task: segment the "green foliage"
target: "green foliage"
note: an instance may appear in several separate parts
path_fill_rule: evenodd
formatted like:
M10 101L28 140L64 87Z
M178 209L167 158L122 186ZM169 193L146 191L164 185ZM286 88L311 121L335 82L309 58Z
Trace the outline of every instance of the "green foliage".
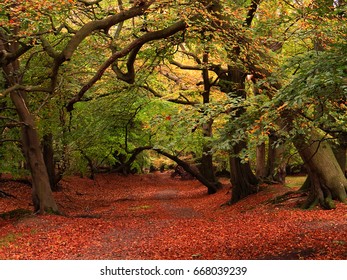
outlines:
M255 160L254 150L257 144L267 141L270 131L278 131L282 141L289 140L298 134L305 134L312 127L318 127L331 134L346 132L346 97L347 93L346 26L341 24L341 8L333 10L325 1L317 1L310 6L304 1L261 1L251 27L245 26L244 21L252 1L214 1L212 5L205 5L208 1L156 1L144 15L103 30L92 33L81 42L70 60L62 65L57 76L57 84L52 92L34 92L27 95L28 105L33 113L41 136L51 133L54 139L55 159L57 163L64 162L69 168L69 172L87 172L88 159L97 167L102 166L111 167L121 163L119 156L129 159L132 150L140 146L153 145L177 155L194 154L197 158L202 156L203 147L209 146L217 158L225 157L235 144L248 141L250 150L240 152L244 160ZM10 38L30 47L28 51L20 57L22 83L31 86L51 87L52 66L57 59L55 53L61 52L69 41L86 22L102 19L119 12L112 1L103 1L98 5L86 5L67 0L58 1L54 5L48 1L31 0L22 3L5 0L0 5L1 30ZM120 50L148 32L160 30L183 18L189 28L168 38L145 44L137 55L134 67L136 74L135 84L129 85L117 80L114 72L106 70L101 78L82 98L70 115L65 110L66 105L95 74L103 63L116 51ZM0 146L0 172L15 172L23 159L20 153L20 146L13 141ZM251 73L261 80L255 85L251 83L245 85L246 96L236 94L239 84L223 79L230 92L222 93L222 75L231 75L233 67L244 75ZM211 85L211 96L208 104L202 104L202 70L207 70ZM279 122L283 109L293 112L293 126L290 132L279 129L284 126ZM1 139L19 139L19 129L1 130ZM190 72L175 68L169 63L175 60L197 68ZM213 137L203 137L202 126L213 120ZM118 59L115 63L125 73L128 69L128 56ZM151 157L146 154L135 163L139 170ZM162 71L178 76L176 81L164 79ZM0 115L9 118L15 118L15 113L0 110ZM190 101L192 105L175 104L167 100ZM13 37L11 29L20 26L20 32ZM0 87L6 89L4 78L0 76ZM202 55L209 53L208 62L202 62ZM279 92L271 85L281 84L283 88ZM10 104L8 96L3 99L7 108ZM277 63L283 66L278 72L274 71ZM154 98L149 89L159 93ZM124 3L123 8L130 8L130 3Z
M297 133L301 134L306 131L308 127L312 126L321 128L328 133L339 133L346 132L347 115L346 114L347 106L346 102L347 90L346 84L347 72L347 62L344 49L347 45L337 45L334 49L321 52L312 51L295 57L287 62L284 69L288 74L287 84L276 97L274 101L278 104L286 104L283 108L292 110L298 115L295 121Z

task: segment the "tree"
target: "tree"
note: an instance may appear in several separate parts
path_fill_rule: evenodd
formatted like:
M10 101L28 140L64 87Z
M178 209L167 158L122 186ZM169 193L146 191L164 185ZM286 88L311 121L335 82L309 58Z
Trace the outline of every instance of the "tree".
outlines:
M1 5L9 11L3 14L3 21L8 25L1 28L0 39L1 65L6 79L7 87L1 96L9 95L16 109L19 119L23 123L22 130L22 140L23 151L30 170L33 183L33 200L36 211L44 212L50 210L57 212L58 208L53 198L50 188L49 178L43 156L36 124L33 115L29 109L27 92L45 92L53 94L57 87L60 70L64 62L68 62L80 44L94 32L103 30L107 32L111 27L132 18L142 15L156 1L145 1L137 2L130 8L116 13L112 12L102 19L97 19L92 15L89 22L81 25L76 31L67 23L66 18L62 17L59 27L55 26L55 18L47 11L54 11L56 15L66 4L69 8L69 1L64 1L62 5L53 6L45 2L41 3L34 1L27 6L6 1ZM81 99L85 93L95 82L99 80L107 68L116 60L132 52L135 57L145 43L167 37L185 28L185 22L179 22L161 30L148 33L135 40L121 50L114 53L100 68L95 75L67 105L69 111L73 110L73 105ZM23 84L21 63L27 53L34 47L43 50L53 60L51 74L47 77L50 81L47 87L26 85ZM24 17L28 15L36 20L43 14L46 21L37 29L35 25L31 30L26 28L28 23ZM101 2L76 1L85 7L97 5ZM58 47L54 48L50 41L54 37L58 38ZM71 22L75 23L79 21L72 15ZM65 33L63 29L73 35L69 37ZM25 42L25 38L29 38L29 42ZM24 38L23 34L30 34ZM84 9L86 15L88 10Z
M304 17L309 19L303 26L309 37L301 37L309 47L308 49L303 48L303 54L296 54L285 64L283 77L285 77L281 88L274 99L278 111L282 120L281 128L289 133L289 138L294 144L302 158L308 171L309 179L306 188L309 194L308 199L303 207L307 208L313 207L318 204L327 209L334 208L333 199L346 202L346 179L343 173L343 159L342 165L338 163L330 144L334 142L338 147L345 135L346 119L344 114L346 93L343 79L346 75L345 60L342 49L346 47L345 42L339 39L346 36L346 29L341 26L341 16L336 16L328 1L316 1L312 7L299 7L307 12ZM316 26L320 26L319 31L319 42L316 37L317 31Z

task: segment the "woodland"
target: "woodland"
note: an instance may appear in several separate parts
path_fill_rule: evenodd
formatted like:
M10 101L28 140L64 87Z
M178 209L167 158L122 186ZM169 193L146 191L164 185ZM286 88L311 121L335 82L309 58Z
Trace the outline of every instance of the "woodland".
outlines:
M170 0L30 0L26 1L2 0L0 7L0 259L347 259L347 1L343 0Z

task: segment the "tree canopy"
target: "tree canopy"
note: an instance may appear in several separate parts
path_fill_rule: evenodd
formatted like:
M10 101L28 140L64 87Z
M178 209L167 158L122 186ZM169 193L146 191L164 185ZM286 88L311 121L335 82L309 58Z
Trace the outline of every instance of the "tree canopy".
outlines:
M82 173L100 171L140 172L154 166L159 152L181 164L207 185L210 193L218 190L218 183L211 171L215 169L229 169L233 186L231 204L257 191L260 183L283 172L283 163L298 152L309 176L308 199L307 207L319 204L326 208L334 208L333 200L346 201L347 182L345 177L347 141L347 63L345 54L347 29L345 1L314 0L310 1L276 1L272 0L232 1L225 0L203 1L186 1L146 0L126 1L94 0L26 1L3 0L0 6L0 64L2 68L0 79L0 172L19 174L26 172L31 175L33 187L33 200L36 211L59 211L50 192L61 176L78 172ZM259 176L254 175L255 164L266 166L265 157L256 156L260 146L267 144L269 151L277 151L275 159L267 155L268 171ZM200 172L195 172L191 165L200 165ZM324 166L319 165L323 157L328 161ZM170 163L163 161L159 165L166 168ZM188 165L183 164L182 159L188 158Z

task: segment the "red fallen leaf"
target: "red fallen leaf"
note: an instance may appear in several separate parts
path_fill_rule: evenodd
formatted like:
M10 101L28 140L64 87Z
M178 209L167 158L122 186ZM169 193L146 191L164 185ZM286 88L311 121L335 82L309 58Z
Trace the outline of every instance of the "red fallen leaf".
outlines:
M172 179L166 172L145 175L119 176L114 174L98 176L95 182L85 178L72 177L64 179L62 192L54 194L58 203L67 216L59 216L49 215L24 217L18 220L0 220L0 259L191 259L199 253L199 259L346 259L347 206L341 203L334 211L325 211L321 210L303 211L288 205L276 207L262 203L277 194L283 193L281 186L264 186L267 190L247 198L232 206L220 208L220 206L230 198L224 190L210 196L206 194L206 189L197 181L184 181ZM30 188L20 184L1 185L3 190L15 195L18 199L0 199L0 211L8 211L19 208L30 209ZM162 195L170 192L170 196Z

